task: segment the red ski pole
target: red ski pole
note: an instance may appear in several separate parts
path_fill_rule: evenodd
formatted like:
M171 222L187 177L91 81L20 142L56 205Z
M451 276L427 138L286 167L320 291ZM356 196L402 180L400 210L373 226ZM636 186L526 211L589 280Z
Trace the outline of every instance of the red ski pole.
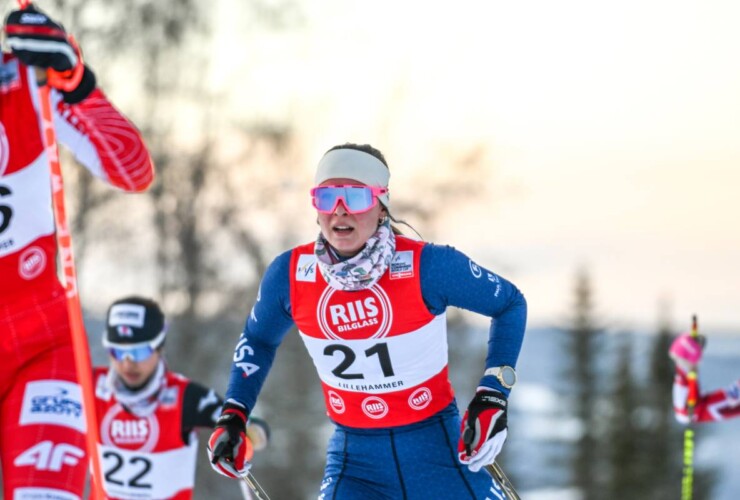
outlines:
M39 95L44 147L49 160L52 183L52 194L57 243L60 253L66 291L67 305L77 378L81 387L83 399L83 406L86 422L86 441L92 474L91 500L104 500L101 465L98 454L99 431L95 411L95 402L92 384L90 355L82 315L77 286L76 271L73 257L71 235L67 224L62 174L60 165L52 112L49 85L39 85ZM31 4L30 0L18 0L19 8L24 9Z

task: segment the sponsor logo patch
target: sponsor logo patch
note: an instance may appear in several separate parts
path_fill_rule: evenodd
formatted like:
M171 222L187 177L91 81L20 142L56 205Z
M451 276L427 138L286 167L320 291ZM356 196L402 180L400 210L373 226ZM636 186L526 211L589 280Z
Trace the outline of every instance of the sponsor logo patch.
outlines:
M480 278L482 275L482 271L480 267L475 263L471 260L469 260L469 264L471 271L472 275L476 278Z
M41 25L47 22L47 18L45 15L38 13L23 13L20 18L20 24L32 24Z
M432 394L430 390L426 387L421 387L413 392L408 399L408 403L410 407L416 410L421 410L427 407L431 403L432 399Z
M21 255L19 259L19 272L22 277L27 280L33 279L39 276L46 267L47 260L46 255L41 248L34 246L33 247L27 248Z
M116 329L119 336L124 337L133 337L133 331L130 326L123 325L119 325Z
M144 326L146 306L135 304L115 304L110 310L108 322L109 326L121 326L141 328ZM124 329L119 328L118 330L120 334Z
M26 385L20 416L20 425L46 424L54 424L71 428L81 432L85 432L85 416L82 410L82 402L80 385L74 383L63 381L44 380L31 382Z
M299 255L295 277L296 281L309 282L316 282L317 259L315 255L305 254Z
M15 488L13 496L13 500L80 500L80 497L65 491L49 488L23 487L25 488Z
M330 407L334 410L335 413L340 414L344 413L346 409L345 403L344 402L340 395L335 392L336 391L329 390L327 394L328 395L329 403Z
M382 399L376 396L370 396L362 401L361 406L363 412L369 417L373 419L381 419L387 414L389 409L387 403Z
M179 395L179 389L177 385L172 387L167 387L163 389L159 397L159 402L162 408L167 408L174 407L177 403Z
M110 408L102 419L100 431L102 444L132 451L151 452L156 445L160 433L158 420L155 414L144 417L139 417L125 411L119 403Z
M20 88L20 81L19 66L17 58L4 63L0 62L0 93L7 93L13 90Z
M413 251L401 251L395 253L390 265L390 279L397 279L410 278L414 276L414 270Z
M501 290L501 280L495 274L488 272L487 274L487 278L489 282L494 283L496 286L494 294L494 297L498 297L499 294Z
M13 463L17 467L30 466L40 471L49 471L58 472L62 470L65 465L72 467L76 466L85 455L83 450L73 445L65 443L56 443L48 440L37 443L16 457Z
M326 337L334 339L373 339L385 337L389 332L392 322L392 310L389 298L381 287L376 285L368 289L353 291L352 293L340 292L331 287L326 287L319 300L319 305L317 309L319 327Z

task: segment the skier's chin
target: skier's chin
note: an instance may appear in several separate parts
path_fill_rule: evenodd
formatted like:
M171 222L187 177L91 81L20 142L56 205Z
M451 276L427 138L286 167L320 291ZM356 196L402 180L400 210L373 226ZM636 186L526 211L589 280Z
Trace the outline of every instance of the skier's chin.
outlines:
M138 374L136 375L128 375L124 374L120 377L123 379L124 384L128 389L133 390L138 390L144 385L146 381L143 376Z

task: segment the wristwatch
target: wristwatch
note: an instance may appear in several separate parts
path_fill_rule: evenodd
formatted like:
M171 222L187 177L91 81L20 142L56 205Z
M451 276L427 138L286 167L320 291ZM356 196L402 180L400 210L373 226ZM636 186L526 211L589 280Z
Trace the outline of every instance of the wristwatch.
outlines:
M485 370L484 375L485 376L491 375L496 377L503 387L510 389L515 385L517 378L516 372L513 367L507 366L500 366L496 367L492 367Z

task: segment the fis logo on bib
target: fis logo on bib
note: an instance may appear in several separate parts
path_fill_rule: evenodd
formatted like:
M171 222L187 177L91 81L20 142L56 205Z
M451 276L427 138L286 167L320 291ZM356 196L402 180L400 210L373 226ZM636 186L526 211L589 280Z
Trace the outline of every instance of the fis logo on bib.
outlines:
M296 281L311 282L316 282L316 274L317 260L315 255L305 254L299 255L295 277Z
M318 315L318 322L322 331L328 338L339 339L372 339L385 337L389 332L392 321L392 311L389 300L384 290L376 285L369 289L350 292L340 292L330 287L326 288L319 300Z

